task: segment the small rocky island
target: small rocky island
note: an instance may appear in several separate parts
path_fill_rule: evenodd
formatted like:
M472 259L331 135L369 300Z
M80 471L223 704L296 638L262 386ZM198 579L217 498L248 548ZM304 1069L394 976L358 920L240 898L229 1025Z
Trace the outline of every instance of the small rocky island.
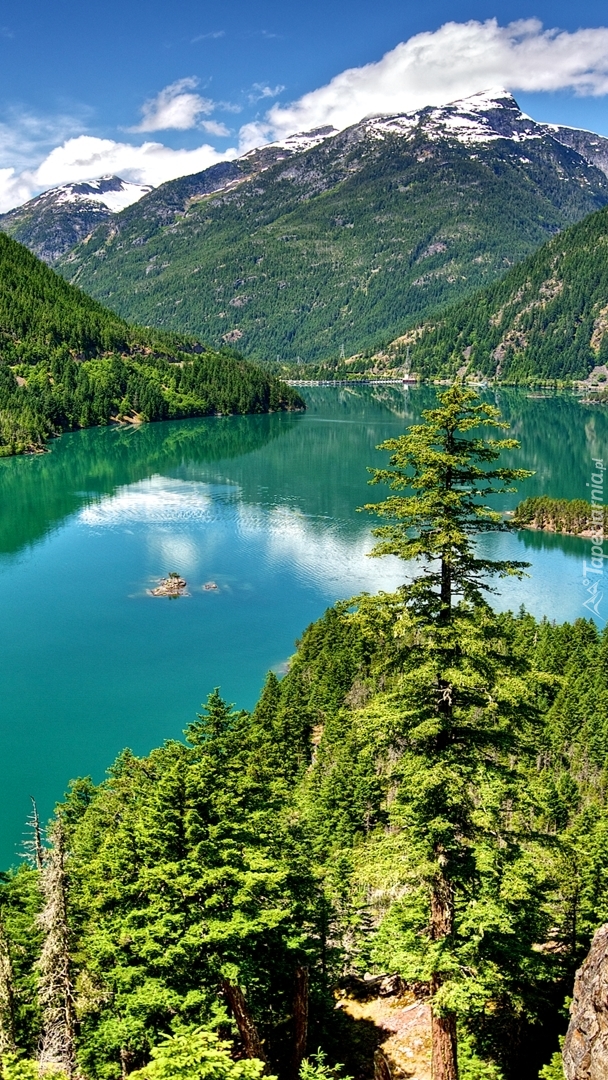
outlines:
M176 597L186 595L187 581L174 571L169 573L165 579L161 579L158 586L151 590L151 595L156 596Z

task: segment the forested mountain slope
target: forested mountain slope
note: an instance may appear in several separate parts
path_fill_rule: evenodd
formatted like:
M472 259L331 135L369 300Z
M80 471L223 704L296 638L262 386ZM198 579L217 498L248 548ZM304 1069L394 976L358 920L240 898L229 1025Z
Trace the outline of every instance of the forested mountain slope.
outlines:
M413 368L422 374L469 372L506 380L529 379L584 379L594 367L608 363L608 209L604 209L566 230L506 274L503 279L422 325L398 344L401 355L409 346Z
M197 334L214 343L236 342L247 355L260 359L316 360L360 351L388 335L394 336L430 311L491 281L567 224L606 203L608 184L605 174L522 113L510 94L481 94L453 105L398 116L370 118L340 133L319 132L289 146L274 145L236 162L223 163L201 174L165 184L100 227L58 263L62 273L121 314L147 324Z
M185 336L135 328L69 284L10 237L0 233L0 456L39 446L49 435L66 429L104 423L118 417L150 420L215 413L243 413L304 406L296 392L242 359L208 349Z

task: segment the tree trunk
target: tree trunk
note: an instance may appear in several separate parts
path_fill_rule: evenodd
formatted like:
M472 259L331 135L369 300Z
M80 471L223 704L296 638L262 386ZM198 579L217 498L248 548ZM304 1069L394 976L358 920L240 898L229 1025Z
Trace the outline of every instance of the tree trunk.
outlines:
M441 611L440 618L442 622L449 622L451 616L452 600L452 570L450 562L446 558L442 558L441 563L441 584L440 589Z
M28 838L24 843L24 849L22 853L36 870L42 871L44 863L44 850L42 842L42 835L39 817L35 800L31 795L32 811L27 820L27 826L29 830Z
M4 1053L12 1053L16 1051L15 1035L14 996L14 981L12 964L7 939L2 925L0 922L0 1055Z
M456 1018L454 1014L449 1014L445 1016L437 1016L433 1010L432 1015L432 1074L433 1080L458 1080Z
M124 1080L133 1070L135 1063L135 1054L130 1050L124 1047L120 1049L121 1076L121 1080Z
M250 1058L257 1058L267 1062L267 1058L254 1021L250 1013L242 991L238 985L233 984L228 980L224 980L222 985L223 991L227 999L236 1022L246 1055Z
M43 1026L39 1057L40 1072L63 1071L69 1078L75 1075L75 1022L74 991L72 982L67 909L67 882L63 828L60 820L55 820L50 833L51 846L47 853L41 876L41 883L45 903L39 919L45 935L40 958L37 964L40 975L38 991L43 1020Z
M437 1015L432 1005L432 1080L458 1080L456 1018L454 1014ZM454 923L454 898L452 885L444 873L447 860L442 848L437 848L436 853L438 869L431 895L431 916L430 935L432 940L440 940L452 934ZM442 983L441 976L438 972L433 979L431 989L434 998Z
M306 1055L308 1028L309 980L307 967L300 966L296 969L294 995L294 1077L298 1077L301 1064Z
M388 1060L382 1049L378 1047L375 1052L374 1057L374 1080L392 1080L392 1074Z

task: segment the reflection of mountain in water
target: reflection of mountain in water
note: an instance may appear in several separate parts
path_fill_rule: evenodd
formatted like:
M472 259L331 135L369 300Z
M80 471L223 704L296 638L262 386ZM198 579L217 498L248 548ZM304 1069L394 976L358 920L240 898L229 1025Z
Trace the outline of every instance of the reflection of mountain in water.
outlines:
M115 492L118 488L157 473L170 475L192 462L210 463L248 454L279 437L301 418L293 413L257 416L216 418L144 425L138 428L91 429L65 436L51 444L51 453L33 457L0 460L0 552L13 553L38 540L83 506Z
M530 396L527 392L507 388L487 394L500 408L504 418L511 424L511 430L506 435L518 438L522 449L509 456L509 464L534 470L535 475L521 485L521 494L511 496L505 505L514 506L523 496L545 495L557 498L588 498L588 484L593 468L593 458L604 456L608 443L608 410L601 406L587 406L575 397L558 394L541 397Z

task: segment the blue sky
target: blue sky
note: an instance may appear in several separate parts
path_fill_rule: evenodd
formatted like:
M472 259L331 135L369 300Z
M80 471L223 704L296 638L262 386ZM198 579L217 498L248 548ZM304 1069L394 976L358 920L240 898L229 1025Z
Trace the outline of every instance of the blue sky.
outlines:
M492 83L509 83L522 107L535 118L588 127L608 135L608 28L606 1L569 2L471 2L368 0L314 0L297 4L235 0L231 4L152 0L109 0L96 4L63 0L4 0L0 12L0 210L56 183L116 171L136 181L157 183L171 175L195 171L218 159L304 126L327 122L339 127L360 117L355 112L398 111L474 92ZM505 30L513 22L534 19L522 29ZM466 24L474 21L478 26L448 28L445 23ZM348 69L363 69L350 77L340 77ZM567 33L546 36L552 28Z

